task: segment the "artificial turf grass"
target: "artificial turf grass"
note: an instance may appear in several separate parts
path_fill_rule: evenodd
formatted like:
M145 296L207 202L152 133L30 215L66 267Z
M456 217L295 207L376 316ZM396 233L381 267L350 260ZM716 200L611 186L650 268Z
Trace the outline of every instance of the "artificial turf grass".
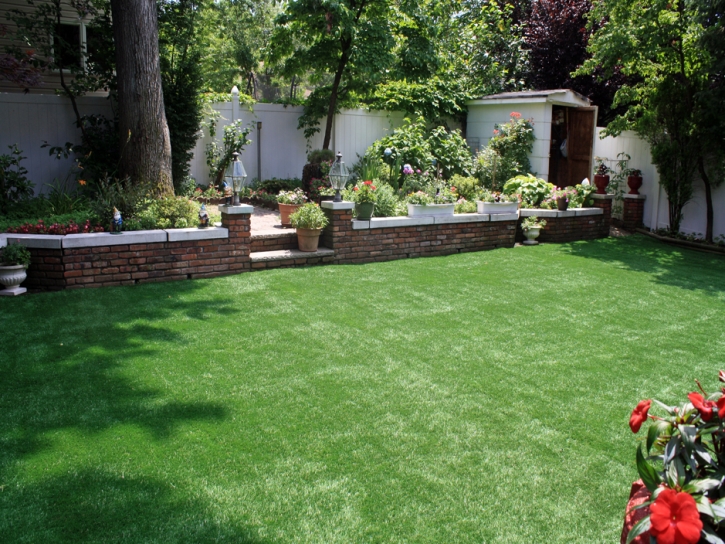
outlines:
M631 408L643 397L679 402L698 376L713 389L725 341L721 328L725 267L723 259L667 247L639 236L368 265L279 270L204 281L46 294L0 301L0 351L3 355L0 389L0 532L8 541L131 542L615 542L631 482L635 478L633 437L625 425Z

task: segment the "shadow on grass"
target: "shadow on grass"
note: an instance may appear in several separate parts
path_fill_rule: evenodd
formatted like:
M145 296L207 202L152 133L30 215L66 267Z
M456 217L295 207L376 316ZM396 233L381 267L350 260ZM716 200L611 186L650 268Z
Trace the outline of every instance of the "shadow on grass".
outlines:
M725 258L719 256L671 246L636 233L636 235L585 242L563 244L562 248L571 254L580 257L596 259L626 268L633 271L651 274L656 282L685 289L702 291L717 295L725 293Z
M247 529L224 520L216 519L210 506L195 496L194 490L178 490L168 483L149 478L124 478L101 471L86 470L78 473L52 477L10 492L6 489L0 493L0 523L3 543L30 542L68 543L113 542L195 543L228 542L243 544L259 544L263 542Z
M83 438L119 425L133 425L147 432L153 440L166 440L181 425L191 421L220 422L230 416L224 403L189 400L172 396L184 394L147 385L137 363L154 372L153 361L168 359L171 347L184 346L184 336L172 323L176 320L231 319L239 310L222 300L213 302L180 296L204 287L196 281L186 285L96 290L90 292L42 294L0 305L0 439L0 542L243 542L258 542L243 528L212 522L211 508L198 498L197 491L174 489L174 484L183 487L184 483L149 479L133 480L99 470L84 468L47 479L17 478L23 466L43 467L23 462L56 447L57 431L75 431ZM179 373L190 367L192 357L179 362ZM73 445L65 446L65 454L74 455ZM46 470L54 466L44 461Z

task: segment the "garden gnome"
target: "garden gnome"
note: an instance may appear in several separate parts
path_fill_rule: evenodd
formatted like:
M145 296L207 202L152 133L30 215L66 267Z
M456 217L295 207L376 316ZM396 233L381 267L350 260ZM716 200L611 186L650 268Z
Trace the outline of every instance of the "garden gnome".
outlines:
M205 206L205 204L202 204L201 208L198 214L199 220L199 228L204 228L208 227L209 223L209 215L207 210Z
M122 217L118 209L115 206L113 209L112 232L115 233L120 233L122 226L123 222Z

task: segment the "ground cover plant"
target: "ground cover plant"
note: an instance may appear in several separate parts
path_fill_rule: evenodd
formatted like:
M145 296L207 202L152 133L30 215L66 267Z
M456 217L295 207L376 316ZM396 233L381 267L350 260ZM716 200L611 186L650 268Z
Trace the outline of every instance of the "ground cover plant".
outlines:
M693 390L693 377L701 377L706 390L716 390L725 339L722 327L725 263L721 257L672 248L642 236L530 247L365 265L276 270L209 280L44 294L0 300L0 528L3 542L483 542L610 543L618 540L631 482L637 478L629 420L632 408L643 397L675 403Z

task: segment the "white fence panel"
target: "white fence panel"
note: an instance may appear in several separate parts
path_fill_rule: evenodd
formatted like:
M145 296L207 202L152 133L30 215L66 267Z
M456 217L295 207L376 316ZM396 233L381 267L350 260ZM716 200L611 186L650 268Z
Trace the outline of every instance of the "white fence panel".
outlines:
M213 106L222 116L217 126L217 141L221 142L224 126L241 119L252 128L249 138L253 142L246 147L241 157L250 180L254 178L264 179L277 178L300 178L310 150L322 147L324 127L307 142L302 130L297 129L298 119L304 108L272 104L256 104L251 108L237 107L232 103L221 103ZM388 134L402 124L403 114L360 110L344 110L336 116L333 125L331 149L342 152L345 163L351 166L374 141ZM209 169L206 163L206 147L213 139L206 133L198 141L193 152L194 156L191 162L191 175L201 184L209 183ZM262 125L260 132L257 127L260 121Z
M16 93L0 93L0 155L9 153L8 146L17 144L27 159L21 163L28 171L28 179L34 182L36 194L49 191L48 185L56 179L65 180L73 163L72 159L59 159L49 156L49 148L40 148L46 140L51 146L63 146L66 142L81 143L80 131L75 125L75 117L69 99L60 96ZM96 113L112 117L112 111L110 101L102 97L82 97L77 100L81 115Z

